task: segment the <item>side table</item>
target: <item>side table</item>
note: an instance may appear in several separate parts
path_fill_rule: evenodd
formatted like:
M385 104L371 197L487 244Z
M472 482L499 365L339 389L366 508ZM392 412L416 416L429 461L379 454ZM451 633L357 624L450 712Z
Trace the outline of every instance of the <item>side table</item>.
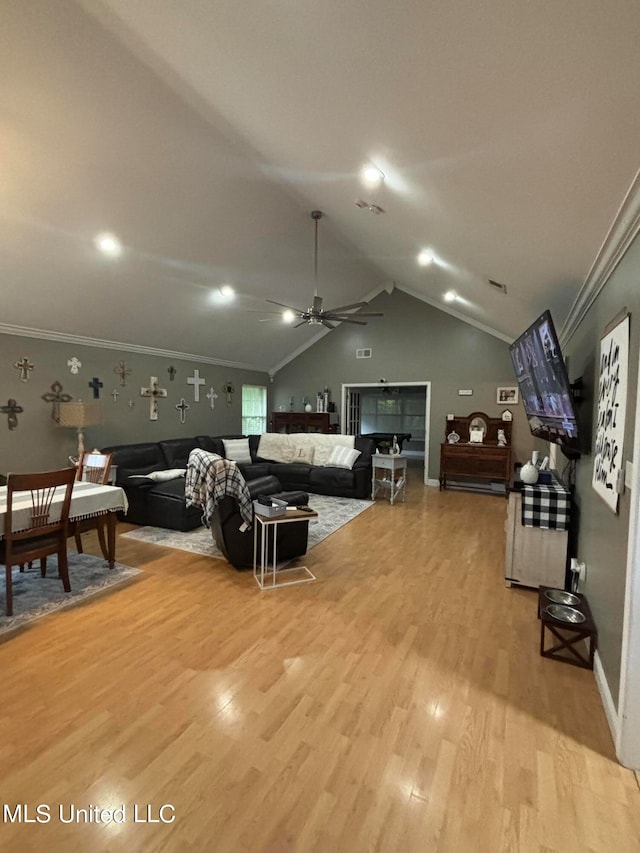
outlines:
M401 499L405 502L405 495L407 472L407 458L402 455L380 454L372 454L372 501L381 489L388 489L390 502L392 506L397 496L401 494Z
M540 655L565 662L582 668L593 669L594 657L597 641L597 630L588 603L583 594L576 593L579 602L571 606L584 615L585 621L578 623L572 623L555 618L546 612L546 607L554 603L544 594L554 587L539 586L538 614L541 624ZM559 642L550 648L545 648L546 630ZM587 644L586 655L580 646L584 640Z
M283 515L269 518L258 514L254 514L254 542L253 575L261 590L272 589L316 580L316 578L306 566L300 566L278 569L277 562L277 525L303 522L318 517L318 513L314 511L307 512L296 509L287 509ZM279 580L283 576L295 572L304 576L291 580ZM261 534L260 548L258 548L258 533L259 529ZM273 540L270 547L268 542L271 535Z

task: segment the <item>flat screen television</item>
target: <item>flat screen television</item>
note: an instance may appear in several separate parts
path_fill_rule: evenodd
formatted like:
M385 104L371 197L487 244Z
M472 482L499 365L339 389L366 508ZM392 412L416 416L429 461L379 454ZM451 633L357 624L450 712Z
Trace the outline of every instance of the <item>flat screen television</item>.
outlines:
M548 309L521 335L510 345L510 352L524 407L532 434L542 439L558 444L568 458L577 458L580 454L577 418L570 383L551 315Z

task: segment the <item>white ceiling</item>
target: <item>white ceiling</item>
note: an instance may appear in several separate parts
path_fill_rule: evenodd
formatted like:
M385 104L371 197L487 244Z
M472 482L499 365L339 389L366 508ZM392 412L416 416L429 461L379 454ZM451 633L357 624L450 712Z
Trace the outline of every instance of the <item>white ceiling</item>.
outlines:
M358 300L392 283L443 308L442 294L452 288L467 301L454 303L456 313L512 339L547 306L560 326L639 167L640 4L632 0L540 0L536 3L495 0L486 3L412 0L88 0L0 0L0 217L0 324L69 333L272 369L318 333L314 327L284 328L265 302L268 297L305 308L313 292L313 207L327 213L320 226L319 289L328 307ZM113 230L127 246L117 263L98 256L91 242L95 232ZM379 165L387 177L382 187L372 191L362 186L358 172L366 161ZM211 292L227 281L240 293L233 305L216 304ZM387 213L377 216L355 206L356 198L379 203ZM430 247L441 262L418 267L416 254ZM494 292L488 278L507 284L507 296Z

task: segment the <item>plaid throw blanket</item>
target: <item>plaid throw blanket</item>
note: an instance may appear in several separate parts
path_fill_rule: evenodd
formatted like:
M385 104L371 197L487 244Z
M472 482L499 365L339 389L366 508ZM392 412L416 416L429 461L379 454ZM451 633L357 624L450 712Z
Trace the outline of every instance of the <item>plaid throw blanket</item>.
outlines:
M185 498L187 506L196 506L203 510L203 522L208 528L215 508L223 497L230 496L236 498L242 518L250 527L253 522L253 513L252 500L245 480L234 461L224 459L218 455L195 448L189 455L185 481Z
M548 485L524 485L522 493L522 526L537 527L547 529L567 530L569 526L570 504L570 494L558 482Z

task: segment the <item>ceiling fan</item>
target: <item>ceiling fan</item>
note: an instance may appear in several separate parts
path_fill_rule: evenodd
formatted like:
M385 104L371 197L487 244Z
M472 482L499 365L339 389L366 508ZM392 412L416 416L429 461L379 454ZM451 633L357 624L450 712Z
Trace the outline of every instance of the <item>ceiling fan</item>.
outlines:
M285 309L293 314L293 318L302 321L295 324L295 328L304 325L322 325L330 329L336 329L335 323L349 323L359 325L367 325L366 321L354 318L354 312L357 312L357 317L379 317L384 315L379 312L362 313L359 309L366 307L368 303L363 301L331 309L322 309L323 299L317 293L318 247L318 223L324 214L320 211L316 209L310 213L315 225L314 278L316 284L312 306L304 310L271 300L266 301Z

